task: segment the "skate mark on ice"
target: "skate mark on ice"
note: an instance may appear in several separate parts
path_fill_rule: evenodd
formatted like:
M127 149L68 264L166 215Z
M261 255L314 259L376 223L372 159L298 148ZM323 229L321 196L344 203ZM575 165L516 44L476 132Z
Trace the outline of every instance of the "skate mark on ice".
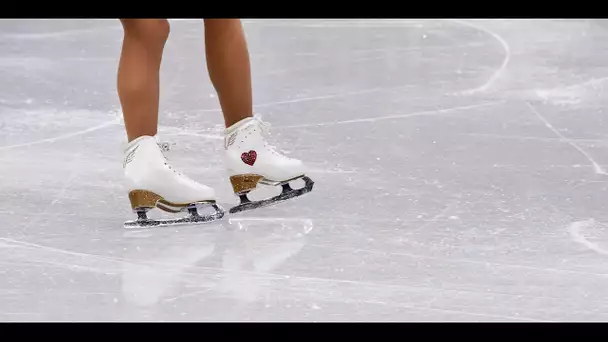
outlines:
M307 172L311 174L354 174L359 172L355 170L332 169L325 169L310 167Z
M608 183L608 181L591 181L581 180L580 183L577 184L571 187L571 189L573 189L584 186L596 184L601 184Z
M276 101L253 105L254 108L272 107L277 105L288 104L312 101L323 100L347 97L364 94L374 93L378 92L391 91L413 87L414 85L407 84L409 85L403 85L388 87L379 87L360 90L340 93L307 97L299 98L290 100ZM216 108L212 109L205 109L199 110L196 112L220 112L222 108Z
M533 136L525 136L503 135L496 134L476 133L462 133L461 135L486 138L502 139L517 140L526 141L526 140L543 142L554 143L563 143L563 140L560 138L541 137ZM597 144L604 145L608 146L608 141L606 140L595 139L577 138L568 138L572 141L575 141L579 143Z
M385 302L370 300L364 300L360 301L356 301L357 303L374 304L378 304L393 307L403 308L410 309L418 311L424 311L444 313L466 315L480 317L503 319L508 319L516 321L529 322L550 322L552 321L542 320L538 319L519 316L515 317L516 316L489 314L467 311L462 311L450 309L444 309L418 306L409 304L396 304Z
M410 306L417 309L459 313L464 314L490 316L491 314L461 311L437 308L424 307L413 305L409 303L402 303L394 304L394 296L399 292L406 292L410 297L413 293L418 297L430 297L432 301L436 300L436 295L460 294L486 296L493 300L497 296L509 298L535 298L557 300L562 299L557 297L543 297L525 294L495 293L497 292L482 290L468 290L418 285L384 284L371 282L331 279L292 276L284 279L289 281L289 287L297 289L302 288L307 298L316 293L323 293L321 299L342 302L354 302L363 303L368 301L361 301L360 298L377 298L375 299L368 299L371 303L387 305ZM338 290L341 295L336 296L326 297L325 287L330 287L333 292L336 288L336 284L345 285ZM528 319L524 317L514 317L503 315L495 315L503 318ZM387 304L387 301L380 301L381 296L387 298L391 304ZM299 284L298 281L304 281L306 284ZM279 286L282 284L278 284L274 286Z
M426 221L422 226L418 228L418 230L422 230L429 227L431 225L436 222L442 217L446 215L453 208L458 204L461 202L459 200L455 200L449 204L442 210L439 213L429 220Z
M603 175L608 175L604 170L586 151L581 148L570 139L569 139L562 134L556 129L554 127L545 117L540 114L530 102L526 102L528 106L535 115L544 122L546 127L553 131L563 141L567 143L573 147L586 157L589 161L593 167L596 174Z
M76 179L78 178L76 175L78 171L78 168L71 167L72 170L67 178L65 183L61 189L54 195L52 200L49 205L46 206L43 211L38 214L35 219L29 220L24 226L19 229L22 234L27 231L30 227L44 219L49 210L60 200L64 197L65 193L70 186L75 183Z
M25 33L21 32L17 33L13 32L9 33L1 33L0 38L8 39L25 40L42 40L67 38L67 37L76 35L97 33L108 32L109 30L122 31L122 27L119 25L110 25L106 26L93 28L81 29L68 29L60 31L48 32ZM35 19L38 21L46 19Z
M205 289L193 292L181 294L181 295L171 297L162 299L162 302L169 302L167 303L174 302L175 300L182 299L192 297L200 296L201 295L209 292L213 290L213 288L208 288L206 289Z
M62 254L72 256L85 258L102 260L111 262L122 261L120 258L109 257L99 256L97 255L70 251L61 249L18 240L7 238L0 237L0 247L7 248L27 249L31 249L57 254Z
M366 49L349 49L330 51L324 51L323 53L313 52L299 52L284 54L288 57L293 56L312 56L327 57L328 54L339 54L340 58L344 54L359 54L380 53L411 52L419 52L430 49L445 49L445 46L425 46L424 48L420 46L411 46L407 47L393 47ZM252 54L251 58L259 58L274 57L279 55L275 52L271 54ZM470 44L461 44L457 45L451 45L450 47L466 48L470 46ZM266 76L266 73L261 74ZM283 72L280 69L279 72Z
M117 118L112 120L93 127L88 128L83 130L70 133L51 138L48 138L30 142L12 145L4 146L0 146L0 151L15 148L23 147L27 147L35 145L47 143L51 143L81 135L83 135L115 125L118 125L121 119L122 118Z
M267 222L276 223L280 222L282 226L280 230L294 231L298 231L304 235L309 234L313 230L314 226L313 219L309 218L296 218L274 217L232 217L228 219L229 224L236 224L239 230L245 231L249 229L246 226L247 223L256 222L260 222L262 223ZM288 226L285 224L297 224L302 228L297 228L293 226Z
M578 221L571 224L567 229L573 241L580 244L593 251L599 254L604 255L608 255L608 251L603 249L597 244L590 241L586 238L582 232L582 230L597 223L592 217L591 219L583 221Z
M228 270L230 273L248 274L267 281L288 281L297 292L303 289L308 293L311 287L322 287L322 289L328 286L334 289L337 284L351 286L357 289L351 291L347 288L339 291L346 294L346 298L340 302L357 300L361 297L362 288L370 294L362 297L372 297L392 291L404 291L408 292L421 290L429 292L429 296L438 293L470 293L485 296L503 296L521 298L540 298L542 297L520 294L496 293L481 291L441 288L426 286L412 286L396 284L385 284L370 282L312 277L306 277L276 274L265 272L258 272L235 270ZM50 261L48 257L43 255L39 256L41 266L46 265L55 265L59 267L77 271L90 272L112 275L119 274L124 264L145 265L175 266L175 263L161 262L151 262L131 261L127 259L107 258L89 254L78 253L21 242L10 239L0 239L6 241L42 249L76 256L85 257L84 262L94 260L111 262L107 265L79 265L74 263ZM191 266L191 271L182 272L182 276L187 277L194 281L198 279L215 278L227 270L222 268ZM493 315L482 313L414 306L408 303L397 304L404 307L409 306L415 309L448 312L470 315L519 319L527 319L524 317L512 317L504 315ZM186 297L200 295L207 292L208 288L185 295ZM209 270L214 273L195 273L194 270ZM176 300L183 296L178 296L174 298L170 298L169 301ZM380 304L388 305L383 301L374 301ZM24 246L11 246L15 248ZM30 258L31 253L27 253Z
M455 111L468 110L486 107L504 103L504 101L500 101L486 102L485 103L463 106L432 110L403 114L385 116L370 118L358 119L339 121L297 125L283 126L277 126L276 129L286 129L297 128L316 127L329 126L347 124L373 122L384 120L401 119L420 116L429 116L440 115Z
M540 272L562 273L567 274L593 276L604 277L608 277L608 273L598 273L592 272L542 267L523 265L512 264L490 261L481 261L472 259L452 258L448 258L417 254L400 252L389 252L382 250L378 250L363 248L357 248L357 249L315 244L306 243L308 247L313 247L341 251L349 253L362 252L377 254L388 256L403 256L420 259L425 259L438 261L444 263L464 263L484 266L486 267L495 266L520 269L532 270Z
M217 134L213 134L201 133L194 131L190 131L186 129L174 127L163 126L159 126L159 132L165 135L171 136L172 135L194 136L194 137L207 139L212 140L222 140L224 139L221 135Z
M277 105L297 103L304 102L330 99L347 97L364 94L379 92L395 90L400 89L411 87L411 85L401 85L403 86L387 87L381 87L366 89L355 91L324 95L308 97L300 98L291 100L287 100L271 102L260 104L253 106L256 108L269 107Z
M296 293L290 295L295 298L302 297L300 293L305 292L304 296L308 299L313 299L325 302L330 302L367 304L371 304L410 309L418 311L424 311L455 314L461 315L505 319L509 319L521 321L538 321L538 319L519 316L519 317L495 314L489 314L477 312L446 309L416 305L406 302L396 302L391 296L395 295L395 292L406 292L409 294L412 290L420 295L430 297L429 302L436 302L436 292L443 294L445 292L472 293L484 296L503 296L520 298L525 297L538 298L533 296L510 294L499 294L488 292L461 290L454 290L438 288L377 284L376 283L348 282L348 285L352 285L354 289L345 288L341 288L339 296L326 297L324 289L328 286L335 291L335 286L328 284L323 284L319 278L315 278L312 284L297 284L297 280L309 280L301 277L287 277L290 279L282 279L290 282L289 288ZM213 289L206 288L200 290L164 299L163 302L172 302L179 299L202 296ZM370 299L360 300L361 297L367 298L380 297L377 299ZM230 273L242 273L237 270L229 270ZM429 293L420 294L421 289ZM274 284L275 287L281 287L281 284ZM390 297L389 299L385 300L381 297ZM550 298L548 299L559 300L560 298Z
M526 317L513 317L505 315L495 315L468 311L463 311L419 306L408 303L395 303L394 296L400 292L411 296L413 292L418 296L430 297L430 301L435 301L437 294L460 294L485 296L493 299L497 296L511 298L536 298L557 300L561 298L544 297L522 294L499 293L482 290L478 291L470 290L452 289L440 287L392 284L386 284L358 281L291 276L284 276L281 280L288 282L288 287L295 292L294 297L299 297L302 292L307 299L312 297L327 301L347 303L366 303L400 307L407 307L422 310L449 312L482 316L519 319L526 320ZM336 290L336 284L342 285L339 289L339 295L327 297L327 289ZM281 282L271 285L277 288L285 288ZM228 270L232 273L242 273L237 270ZM363 301L359 298L373 298ZM389 300L379 300L385 298Z
M396 19L367 19L363 20L342 19L338 20L325 20L321 21L309 20L300 21L296 20L274 20L270 21L260 20L243 20L243 24L255 24L267 27L296 27L300 28L315 27L321 28L340 27L391 27L395 26L406 27L410 26L417 27L422 27L428 20Z
M173 262L157 262L159 261L146 262L121 258L100 256L99 255L75 252L60 249L16 240L7 238L0 238L0 247L7 248L30 248L39 250L45 252L67 255L82 258L86 261L92 261L107 262L109 265L77 265L73 263L63 263L49 260L48 256L40 255L40 263L55 265L62 268L73 269L89 272L108 274L116 274L117 270L126 264L158 266L165 267L182 266ZM513 297L541 297L529 295L490 292L458 289L442 288L420 285L421 286L394 284L386 284L354 280L337 279L288 275L257 271L229 270L232 273L236 273L264 278L267 280L282 280L297 281L306 283L301 287L309 287L313 283L345 284L359 287L364 286L372 287L375 292L382 292L377 289L425 290L460 293L489 294ZM196 266L188 265L189 269L194 270L210 271L214 274L206 274L196 273L189 271L181 272L184 276L205 278L210 276L214 277L227 270L222 268L212 267ZM27 258L20 258L20 261L26 261ZM32 257L32 253L28 253L27 257ZM479 264L487 264L482 262L476 262ZM380 253L385 254L387 253L378 251ZM319 246L326 248L326 246Z
M355 64L359 63L372 61L383 60L387 58L386 56L374 56L368 57L354 58L346 61L342 61L332 60L321 63L299 67L290 68L286 69L280 69L272 70L258 74L257 77L266 76L270 76L274 75L283 74L296 73L301 71L318 69L327 68L337 64Z
M370 93L378 92L389 91L407 88L413 85L400 85L402 86L386 87L380 87L340 93L299 98L290 100L276 101L253 105L254 109L257 108L270 107L278 105L305 102L311 101L332 99L352 96ZM217 108L213 109L207 109L197 110L197 112L220 112L222 108Z
M505 52L505 56L501 65L494 73L487 82L480 86L476 88L466 90L455 93L455 95L471 95L480 92L484 92L488 90L493 84L497 79L501 77L509 62L511 57L511 50L509 45L501 36L494 32L488 29L481 27L469 22L453 19L450 21L452 21L465 26L468 26L488 34L498 41L502 46Z
M65 184L61 189L61 190L57 192L50 204L45 209L43 213L43 214L47 212L50 207L51 207L60 201L64 197L65 193L69 187L73 184L78 177L76 176L77 168L73 168L73 170L68 177L68 179ZM42 216L44 215L39 215Z
M534 91L536 96L541 99L546 103L550 101L551 103L559 105L570 105L580 103L586 94L588 87L598 88L602 89L604 83L608 78L608 77L603 77L599 78L593 78L583 82L566 86L547 89L535 89Z

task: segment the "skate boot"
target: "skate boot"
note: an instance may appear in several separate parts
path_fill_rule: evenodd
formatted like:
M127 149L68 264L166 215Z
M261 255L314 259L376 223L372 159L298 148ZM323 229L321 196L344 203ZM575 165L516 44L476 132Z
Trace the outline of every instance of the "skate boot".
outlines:
M310 178L305 175L305 169L303 164L300 160L289 158L276 151L275 147L268 144L266 139L269 129L269 124L262 121L257 117L242 120L226 130L225 137L226 164L234 192L240 199L240 204L230 209L230 213L259 208L274 204L291 198L300 196L311 191L314 183ZM248 193L256 188L260 184L274 186L282 186L282 193L274 197L259 201L252 201L247 197ZM304 187L297 189L292 189L289 183L297 179L302 179L305 183Z
M137 220L124 222L125 228L144 228L158 226L164 226L184 224L195 224L212 221L222 218L224 214L223 209L216 204L214 190L191 179L172 168L169 164L163 152L169 149L169 144L160 144L155 137L143 136L132 141L125 152L124 169L129 188L129 197L133 211L138 215ZM188 212L188 216L172 219L155 220L147 218L147 212L153 208L157 208L170 213ZM208 215L200 215L197 210L211 206L215 212Z

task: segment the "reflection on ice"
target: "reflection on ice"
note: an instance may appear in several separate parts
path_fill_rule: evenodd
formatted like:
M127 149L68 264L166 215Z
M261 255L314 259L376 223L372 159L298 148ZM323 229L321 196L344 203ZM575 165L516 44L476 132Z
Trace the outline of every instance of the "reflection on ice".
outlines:
M297 254L305 245L306 237L314 228L312 219L277 218L244 218L229 218L227 225L216 229L205 227L197 227L176 231L149 230L141 232L128 232L124 234L129 240L122 265L122 289L125 300L132 305L143 307L149 307L164 301L171 301L208 291L216 291L242 301L255 301L263 291L265 278L287 260Z

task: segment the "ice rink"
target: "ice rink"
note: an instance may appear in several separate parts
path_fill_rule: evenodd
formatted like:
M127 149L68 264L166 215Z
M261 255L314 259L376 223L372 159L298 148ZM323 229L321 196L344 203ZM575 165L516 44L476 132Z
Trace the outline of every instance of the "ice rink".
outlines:
M222 221L200 226L133 231L124 230L123 222L134 218L123 183L122 161L126 138L115 86L123 29L117 20L0 20L0 321L561 321L608 321L608 119L608 20L244 20L252 61L255 111L272 124L272 144L307 162L315 187L311 193L276 206L225 217ZM206 72L202 21L174 20L163 63L160 138L176 145L166 154L172 164L189 176L215 188L225 209L237 203L223 166L222 120L218 102Z

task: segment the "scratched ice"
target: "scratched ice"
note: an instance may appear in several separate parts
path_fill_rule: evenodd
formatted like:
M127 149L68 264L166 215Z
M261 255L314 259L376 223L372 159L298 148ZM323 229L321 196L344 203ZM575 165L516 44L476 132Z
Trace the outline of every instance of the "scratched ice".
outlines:
M316 189L310 194L278 206L234 216L208 226L129 232L121 224L132 217L122 182L122 149L125 138L114 82L123 31L117 21L0 20L0 300L0 320L205 321L309 321L603 321L608 319L608 175L608 125L605 108L608 103L608 22L600 20L445 21L427 20L244 20L252 59L256 111L272 124L273 143L308 162ZM197 20L174 20L162 71L161 138L176 144L168 156L178 169L215 188L224 207L236 203L222 165L221 116L204 62L203 27Z

